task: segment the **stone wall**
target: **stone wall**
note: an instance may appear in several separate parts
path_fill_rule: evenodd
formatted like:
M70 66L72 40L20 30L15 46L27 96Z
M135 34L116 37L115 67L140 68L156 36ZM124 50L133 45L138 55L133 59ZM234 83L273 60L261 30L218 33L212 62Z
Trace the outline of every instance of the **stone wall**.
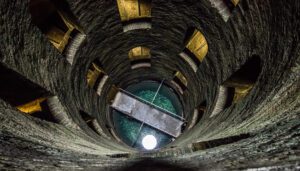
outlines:
M65 125L48 122L23 114L2 100L0 102L0 168L16 170L29 169L35 170L46 169L66 170L74 169L106 170L144 168L156 163L158 167L196 170L235 170L251 168L260 168L271 169L275 167L282 168L299 169L300 115L300 31L300 2L296 0L241 0L226 23L215 7L207 0L184 0L152 0L152 29L123 32L116 1L110 0L95 1L91 0L82 1L66 0L68 5L62 7L71 10L87 37L76 52L72 66L54 47L32 22L28 7L29 0L18 0L14 2L3 0L0 6L0 61L4 66L13 70L58 97L67 113L78 127L69 127ZM184 132L175 142L164 148L150 153L138 153L118 142L107 131L107 106L106 95L113 84L120 87L136 80L151 79L171 79L177 69L187 77L188 87L182 97L187 115L205 99L207 103L207 109L199 123L189 131ZM253 56L259 56L262 62L261 74L248 96L211 118L210 114L215 104L218 87ZM203 33L208 43L209 52L195 74L190 67L178 54L184 49L184 39L189 28L196 28ZM103 95L99 96L86 85L86 74L89 66L95 59L99 60L109 77L109 81L104 87ZM151 68L131 70L128 55L129 50L137 46L144 46L151 49ZM249 137L236 141L198 150L193 149L193 143L206 142L211 143L215 140L224 139L242 134L249 134ZM80 116L80 109L97 119L100 125L107 136L101 136L92 131Z

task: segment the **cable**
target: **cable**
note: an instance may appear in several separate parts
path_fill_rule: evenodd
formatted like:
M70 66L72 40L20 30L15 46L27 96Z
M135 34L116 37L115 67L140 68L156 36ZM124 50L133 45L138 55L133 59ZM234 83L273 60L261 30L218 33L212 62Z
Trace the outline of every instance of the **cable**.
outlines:
M136 139L132 144L131 146L133 147L136 143L140 135L140 133L142 129L145 122L143 121L141 125L137 134L137 138ZM158 88L151 102L152 106L153 105L153 101L154 102L157 95L162 86L163 83L165 79L164 78L161 82L161 83Z

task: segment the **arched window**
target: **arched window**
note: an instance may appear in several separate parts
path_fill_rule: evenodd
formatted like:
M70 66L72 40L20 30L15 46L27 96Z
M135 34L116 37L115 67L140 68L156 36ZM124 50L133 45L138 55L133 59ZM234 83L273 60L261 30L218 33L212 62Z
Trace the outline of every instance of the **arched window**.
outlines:
M50 110L48 102L48 98L52 96L50 92L38 85L27 79L18 73L12 70L1 64L0 65L0 82L3 84L0 84L0 98L23 113L34 117L53 122L57 122L57 121L52 114Z
M229 18L232 12L237 5L238 5L239 1L240 0L209 0L213 5L219 12L225 22L227 22L227 21Z
M96 118L95 118L89 114L81 110L79 112L80 115L83 120L87 125L91 129L98 134L103 136L104 134L101 127L98 122Z
M68 62L72 64L75 54L80 45L83 41L85 37L82 30L78 25L75 20L71 13L58 7L58 5L49 0L30 0L29 7L32 18L33 23L40 29L43 34L45 34L53 46L57 48L59 52L63 53L67 58Z
M258 56L254 56L249 60L237 71L228 79L223 83L224 86L230 88L234 89L234 92L233 103L236 103L242 99L247 95L248 95L251 90L256 82L260 74L261 70L261 61L259 57Z
M144 67L151 67L151 60L150 49L145 47L139 46L140 47L136 47L130 50L128 55L131 63L131 68L134 69Z
M123 30L124 32L137 29L151 29L151 0L117 0L118 7L121 20L123 24Z
M98 61L96 59L90 66L88 70L87 77L87 82L88 86L94 89L97 93L100 96L104 85L108 79L108 76L99 65L100 65Z
M248 60L243 66L229 77L220 87L218 93L215 107L211 115L211 117L212 117L219 113L230 106L234 103L237 103L247 96L250 92L254 86L261 72L261 61L259 57L258 56L254 56Z
M180 53L180 55L191 67L194 71L195 72L196 72L200 64L204 59L208 52L208 45L206 40L204 36L201 32L196 29L193 29L191 35L191 31L192 30L188 29L187 34L186 46L182 53Z
M179 71L177 71L174 75L174 77L172 81L171 82L177 89L182 95L185 90L186 90L188 82L185 76Z
M199 123L203 116L206 110L207 105L206 102L207 101L203 101L201 104L194 109L194 112L189 125L188 124L187 130L189 130L194 127L197 123Z
M112 103L114 98L115 98L116 95L119 91L118 87L117 87L114 85L113 84L110 88L106 97L108 103Z
M226 87L222 85L221 85L217 91L216 100L215 105L212 112L210 116L211 117L215 116L221 112L225 109L231 106L234 94L234 89Z

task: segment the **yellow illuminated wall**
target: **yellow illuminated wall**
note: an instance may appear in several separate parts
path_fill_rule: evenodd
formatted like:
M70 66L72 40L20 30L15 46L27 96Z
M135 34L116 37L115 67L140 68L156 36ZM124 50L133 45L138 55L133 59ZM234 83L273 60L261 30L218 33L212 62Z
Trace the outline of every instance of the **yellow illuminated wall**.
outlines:
M230 87L234 88L234 92L233 103L236 103L242 99L250 92L254 85L254 83L250 82L246 82L242 80L232 79L228 80L223 84L227 87Z
M107 96L105 97L107 97L107 101L108 103L112 103L114 98L115 98L116 95L119 91L119 89L114 85L113 84L108 92Z
M41 112L42 110L41 103L47 99L45 98L41 98L37 99L28 103L15 107L22 112L29 114L31 114L37 112Z
M149 48L138 46L140 47L136 47L130 50L128 55L130 60L132 61L136 60L145 59L149 59L151 58L150 54L150 50Z
M188 82L186 78L181 72L177 71L175 74L175 77L179 80L180 80L181 83L186 87L187 87Z
M105 74L100 67L95 64L96 63L92 63L92 64L89 69L87 75L87 83L90 87L94 87L95 84L97 79L98 79L98 77L104 74Z
M151 17L151 0L117 0L118 7L121 19L121 21L128 21L134 19L144 18L148 18Z
M237 5L239 2L239 0L231 0L231 1L235 7L236 5L237 7Z
M187 44L186 47L188 49L195 55L200 62L204 59L208 52L208 45L206 40L204 36L200 31L196 30L195 30L193 34Z

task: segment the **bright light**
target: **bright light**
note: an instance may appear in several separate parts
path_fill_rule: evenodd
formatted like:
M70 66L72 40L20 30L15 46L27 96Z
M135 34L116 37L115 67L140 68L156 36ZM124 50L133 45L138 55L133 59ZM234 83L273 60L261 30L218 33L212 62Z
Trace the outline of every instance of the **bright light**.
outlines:
M157 142L156 138L152 135L147 135L143 138L142 143L143 147L147 150L151 150L155 148L157 144Z

